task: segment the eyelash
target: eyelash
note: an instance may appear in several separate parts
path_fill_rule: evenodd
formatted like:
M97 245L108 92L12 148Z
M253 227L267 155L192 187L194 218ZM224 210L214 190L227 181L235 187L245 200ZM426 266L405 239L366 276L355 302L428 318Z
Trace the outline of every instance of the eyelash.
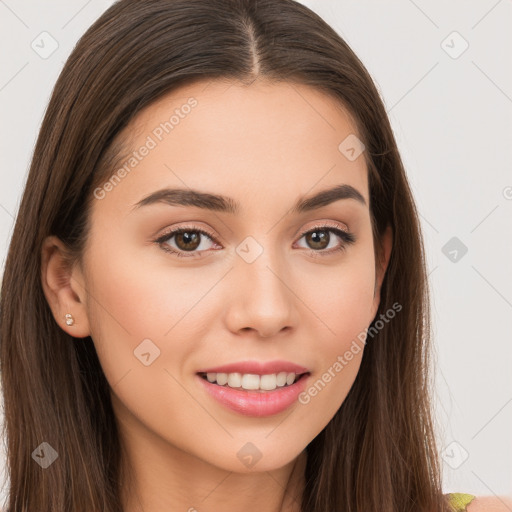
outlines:
M350 245L356 242L356 238L354 234L345 231L331 225L324 224L318 225L302 233L299 240L306 235L316 231L326 231L333 232L343 240L337 248L326 250L320 250L308 249L313 257L324 256L328 256L339 251L344 251ZM174 254L179 257L197 258L200 257L200 252L190 252L189 255L185 255L185 251L177 251L164 243L174 236L186 232L196 232L209 238L214 242L218 243L213 235L204 229L191 225L192 226L182 227L168 231L154 241L165 251Z

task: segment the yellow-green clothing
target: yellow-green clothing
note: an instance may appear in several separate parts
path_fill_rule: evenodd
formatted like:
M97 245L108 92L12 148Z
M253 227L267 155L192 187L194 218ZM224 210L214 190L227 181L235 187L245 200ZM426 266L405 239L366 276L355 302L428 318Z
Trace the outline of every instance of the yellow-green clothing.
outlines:
M475 497L474 495L462 493L450 493L446 495L448 496L450 505L452 505L454 512L462 512L466 511L466 508L471 502Z

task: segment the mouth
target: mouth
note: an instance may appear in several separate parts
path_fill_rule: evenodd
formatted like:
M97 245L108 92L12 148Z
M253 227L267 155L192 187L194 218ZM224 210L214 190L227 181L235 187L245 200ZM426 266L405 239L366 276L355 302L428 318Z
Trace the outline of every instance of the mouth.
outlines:
M198 382L208 396L226 408L239 414L251 417L268 417L283 412L293 405L297 403L299 395L303 392L307 385L311 373L308 369L293 364L277 362L268 364L264 369L261 365L249 363L249 364L236 363L222 367L212 368L208 371L200 371L196 373ZM244 370L248 373L237 372L232 370ZM273 369L276 373L270 373Z
M310 372L297 373L293 372L282 372L270 374L258 375L260 374L242 373L198 372L197 375L211 384L221 387L235 389L242 391L249 391L265 393L289 387L310 375Z

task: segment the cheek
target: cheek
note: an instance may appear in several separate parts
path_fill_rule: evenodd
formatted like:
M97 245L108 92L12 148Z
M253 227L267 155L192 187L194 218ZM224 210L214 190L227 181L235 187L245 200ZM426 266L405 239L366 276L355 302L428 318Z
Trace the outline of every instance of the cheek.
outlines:
M94 254L93 273L94 279L91 287L95 296L90 304L101 321L97 327L104 331L104 326L111 327L121 333L135 339L149 337L163 338L181 318L185 317L190 309L203 297L211 286L212 277L193 270L184 271L172 266L166 266L161 257L155 258L154 253L159 249L146 247L138 252L132 246L120 251L112 245ZM152 254L154 258L148 258L144 252Z
M97 265L91 289L95 299L90 301L91 334L104 374L112 389L113 398L121 421L130 422L135 418L143 425L150 419L163 434L173 423L173 412L179 411L181 421L185 424L194 420L198 405L181 383L186 372L186 363L201 338L198 334L197 310L193 307L212 285L206 282L192 282L179 272L164 272L162 268L143 264L133 255L129 258L121 252L112 252L108 256L108 260L116 265ZM107 255L97 253L94 261L106 261Z
M312 317L316 321L318 329L318 339L322 341L326 353L340 349L370 323L374 301L375 271L373 259L369 251L355 251L338 265L326 266L319 266L312 271L312 263L308 269L304 268L299 269L300 275L305 276L301 280L300 290L297 294L301 297L306 307L311 311Z
M323 335L318 338L319 346L324 368L330 368L344 353L349 352L347 362L343 372L346 379L349 372L355 378L360 361L361 352L364 347L365 331L371 321L370 317L373 300L373 280L370 276L352 274L346 278L334 279L329 289L323 294L318 294L314 303L317 307L318 316L322 319Z
M316 374L311 378L305 391L299 399L299 403L304 407L304 415L313 414L321 425L325 426L343 403L358 374L364 349L367 329L370 323L374 298L374 276L372 254L367 252L365 256L348 260L336 269L330 268L311 276L303 282L302 294L307 298L307 304L314 313L310 334L314 338L318 363Z
M141 262L133 252L118 250L112 245L94 253L91 263L93 280L88 282L90 297L88 308L92 337L105 374L112 386L128 372L146 369L145 362L151 361L151 368L181 367L181 362L194 348L193 343L197 336L198 325L194 307L211 287L211 283L195 279L191 281L192 274L174 271ZM174 339L183 337L185 331L188 338L185 343L173 343Z

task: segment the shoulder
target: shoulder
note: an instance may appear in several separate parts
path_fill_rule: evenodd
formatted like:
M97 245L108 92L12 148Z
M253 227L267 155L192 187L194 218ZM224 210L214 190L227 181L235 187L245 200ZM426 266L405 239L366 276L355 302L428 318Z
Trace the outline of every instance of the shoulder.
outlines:
M478 496L460 492L458 493L448 493L446 496L453 512L512 512L512 496Z
M512 497L508 496L476 496L467 507L467 512L508 512L512 511Z

